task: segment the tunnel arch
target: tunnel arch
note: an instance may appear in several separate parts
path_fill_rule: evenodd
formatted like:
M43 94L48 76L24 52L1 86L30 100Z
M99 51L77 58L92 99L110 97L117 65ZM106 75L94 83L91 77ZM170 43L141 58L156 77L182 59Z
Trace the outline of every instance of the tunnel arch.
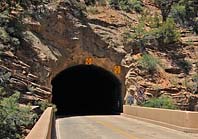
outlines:
M57 114L79 115L102 114L113 114L121 112L122 108L121 83L117 77L111 72L101 67L94 65L86 65L82 64L67 68L55 76L51 82L52 86L52 103L56 104L58 110Z

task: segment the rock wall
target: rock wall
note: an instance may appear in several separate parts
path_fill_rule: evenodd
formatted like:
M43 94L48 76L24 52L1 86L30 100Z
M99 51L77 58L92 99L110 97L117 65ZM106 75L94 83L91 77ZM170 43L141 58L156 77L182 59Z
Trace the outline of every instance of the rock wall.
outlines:
M29 81L27 77L29 74L33 75L36 79L32 81L31 88L33 88L33 92L35 92L35 88L39 86L34 84L37 83L40 87L40 91L43 95L39 97L34 95L25 89L23 90L24 94L23 94L27 100L31 98L32 100L41 98L50 100L52 96L50 96L52 88L51 84L51 80L59 73L65 69L72 66L80 64L85 64L86 58L91 57L93 60L93 64L101 67L113 73L114 65L120 65L124 53L120 53L112 48L108 48L108 43L104 41L101 37L94 32L93 31L88 23L85 15L82 10L76 7L72 1L68 2L62 2L53 8L49 6L44 15L41 15L39 19L29 18L24 19L24 23L28 29L23 32L24 37L23 40L23 44L19 50L13 55L16 55L17 61L23 61L21 62L28 66L25 70L22 68L18 71L23 78L19 78L19 82L23 82L23 79L27 80L23 88L28 88L27 85ZM125 76L125 70L123 67L120 74L115 74L120 80L122 84L122 95L124 98L125 88L124 84ZM13 59L11 57L10 61L10 65L6 67L8 68L13 71L17 68L12 66ZM46 93L49 95L43 97ZM6 68L5 62L4 64Z

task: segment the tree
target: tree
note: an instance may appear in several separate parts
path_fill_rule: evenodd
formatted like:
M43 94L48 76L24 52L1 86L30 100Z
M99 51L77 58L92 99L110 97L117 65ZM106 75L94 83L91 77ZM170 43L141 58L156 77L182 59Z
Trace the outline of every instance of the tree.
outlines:
M166 20L170 12L173 5L174 4L179 2L181 0L154 0L154 1L157 6L161 11L163 21L167 21Z

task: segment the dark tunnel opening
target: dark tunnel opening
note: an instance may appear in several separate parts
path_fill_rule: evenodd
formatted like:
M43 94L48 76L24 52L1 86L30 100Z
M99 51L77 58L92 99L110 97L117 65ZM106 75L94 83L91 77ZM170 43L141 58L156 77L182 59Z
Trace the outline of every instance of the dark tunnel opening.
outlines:
M109 114L113 114L120 113L122 109L121 86L119 79L110 72L100 67L92 65L78 65L66 69L58 74L52 81L52 87L53 85L52 94L52 103L56 104L58 110L57 113L59 115L80 115Z

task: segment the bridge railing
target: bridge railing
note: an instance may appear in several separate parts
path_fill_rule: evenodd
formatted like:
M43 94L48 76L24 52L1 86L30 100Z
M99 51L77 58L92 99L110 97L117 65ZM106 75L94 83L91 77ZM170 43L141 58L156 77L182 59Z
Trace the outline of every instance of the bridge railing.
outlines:
M150 108L146 107L134 106L124 105L123 108L123 114L121 115L128 117L137 119L148 122L156 124L170 128L181 131L187 132L198 133L198 112L185 111L177 110L162 109L156 108Z
M27 139L51 139L52 133L52 128L54 120L54 112L52 107L48 107L43 113L40 118L34 126L26 138Z

